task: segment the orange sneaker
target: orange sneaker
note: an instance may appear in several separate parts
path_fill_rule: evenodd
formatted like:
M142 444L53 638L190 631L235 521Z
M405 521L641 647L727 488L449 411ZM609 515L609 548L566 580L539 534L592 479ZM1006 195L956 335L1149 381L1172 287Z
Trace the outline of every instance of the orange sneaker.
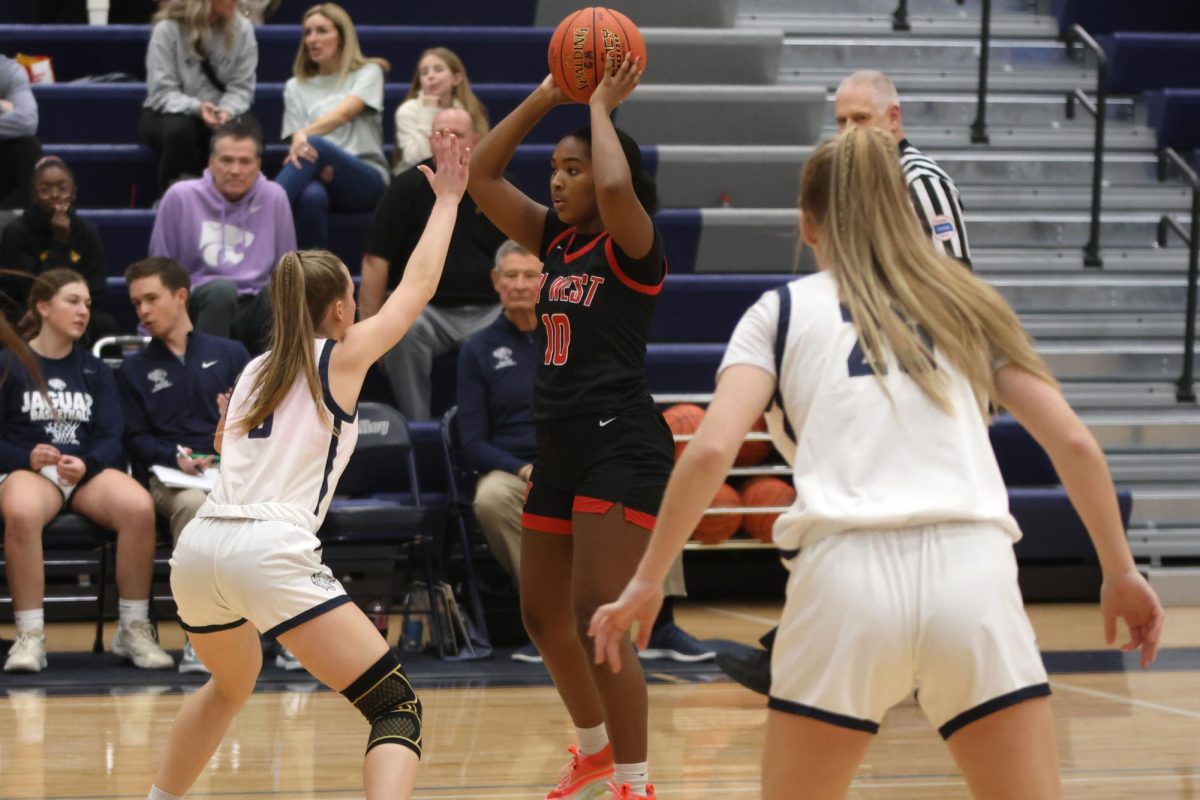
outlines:
M576 746L567 747L573 759L560 772L559 784L546 795L546 800L566 800L570 798L581 798L589 794L588 790L604 784L611 779L614 773L614 765L611 744L607 744L601 751L589 756L582 755Z
M646 784L646 794L640 794L632 791L628 784L623 784L619 786L610 782L609 787L612 793L611 800L655 800L656 797L654 788L652 784Z

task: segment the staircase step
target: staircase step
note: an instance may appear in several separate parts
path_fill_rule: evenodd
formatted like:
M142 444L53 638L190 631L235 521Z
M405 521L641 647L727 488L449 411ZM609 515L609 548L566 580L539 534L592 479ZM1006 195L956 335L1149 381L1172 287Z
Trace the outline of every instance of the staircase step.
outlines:
M1064 395L1075 410L1081 413L1136 413L1151 409L1156 413L1161 410L1172 412L1180 410L1180 405L1176 399L1176 388L1174 382L1121 382L1062 381L1061 385Z
M1139 488L1135 491L1131 519L1131 525L1184 525L1193 524L1200 519L1200 487L1176 487L1159 486L1152 488Z
M1200 606L1200 567L1190 566L1163 566L1149 568L1146 572L1148 580L1165 607L1189 607ZM1151 548L1155 555L1193 561L1200 556L1200 530L1189 529L1179 532L1173 532L1168 540L1160 544L1156 541ZM1135 556L1141 555L1139 546L1135 551ZM1131 534L1131 547L1134 544Z
M784 39L780 65L783 70L836 68L847 74L865 64L888 73L899 70L948 71L974 71L978 68L980 47L979 32L977 27L970 37L956 38L928 36L916 31L904 38L889 37L820 35L804 36L789 35ZM1057 40L1035 39L1006 39L993 37L990 44L990 68L1003 73L1043 69L1047 67L1067 68L1094 67L1080 52L1069 54L1065 45Z
M996 93L989 88L986 117L989 126L1039 126L1092 128L1092 118L1083 113L1072 120L1067 120L1065 99L1060 95ZM907 93L901 98L903 118L906 125L970 125L977 116L977 93L973 91L966 93L929 94L924 92ZM1132 122L1139 117L1136 102L1132 98L1110 97L1107 103L1107 113L1110 121ZM829 98L832 107L834 95Z
M784 9L755 11L745 8L736 16L737 27L779 30L793 36L859 36L907 38L915 33L924 36L943 36L961 38L979 35L980 21L977 16L942 14L910 13L911 32L893 31L892 11L896 3L890 3L890 8L859 14L817 13L796 13L794 0L790 6ZM1052 39L1058 36L1058 24L1054 17L1043 15L995 14L992 18L992 37L1005 39L1022 38Z
M1165 483L1187 481L1194 483L1200 482L1200 452L1159 453L1116 453L1108 455L1108 463L1115 482L1121 485L1145 483Z
M1170 407L1130 409L1079 409L1079 414L1107 454L1127 452L1183 452L1194 453L1200 449L1200 410L1194 406L1176 404ZM1069 400L1074 398L1071 383L1063 383ZM1196 490L1200 492L1200 475L1195 475Z
M1076 274L1081 271L1088 274L1105 275L1118 270L1125 273L1138 272L1165 275L1187 274L1187 250L1178 248L1155 248L1127 249L1103 248L1100 253L1104 265L1102 271L1083 267L1083 247L1072 247L1037 249L972 247L972 261L976 271L990 276L1010 273L1039 272L1045 274Z
M1061 379L1105 380L1122 381L1173 380L1179 376L1182 368L1181 347L1172 343L1131 341L1118 339L1089 339L1085 340L1061 340L1040 344L1038 349L1055 376ZM1194 415L1194 424L1200 425L1200 412ZM1195 436L1200 437L1199 427Z
M989 72L989 91L1058 94L1064 96L1077 88L1082 88L1090 93L1096 88L1097 72L1076 67L1051 68L1019 72ZM902 97L911 92L933 93L938 92L968 93L977 89L978 74L976 69L927 71L907 69L896 69L888 73ZM781 67L778 80L783 84L824 85L829 91L835 91L837 86L847 75L847 69L796 67Z
M1071 274L1041 275L989 275L988 280L1020 314L1041 312L1047 315L1086 312L1133 312L1154 313L1165 311L1180 313L1184 310L1184 280L1175 276L1114 274L1097 271L1081 271Z
M1090 124L1086 126L1073 125L1068 127L1030 126L1013 127L991 123L987 130L990 146L1010 149L1063 150L1092 149L1094 141L1094 130ZM960 125L947 127L905 126L905 132L912 143L920 142L922 150L981 149L986 146L972 143L970 127ZM1105 133L1105 152L1122 151L1148 151L1156 148L1156 136L1154 131L1144 126L1125 123L1109 123ZM835 125L827 124L822 129L823 138L837 134Z
M1131 313L1127 312L1097 313L1065 313L1057 311L1042 313L1025 313L1020 317L1028 332L1039 342L1049 343L1057 339L1114 338L1154 339L1181 346L1185 324L1185 315L1181 313L1166 312Z

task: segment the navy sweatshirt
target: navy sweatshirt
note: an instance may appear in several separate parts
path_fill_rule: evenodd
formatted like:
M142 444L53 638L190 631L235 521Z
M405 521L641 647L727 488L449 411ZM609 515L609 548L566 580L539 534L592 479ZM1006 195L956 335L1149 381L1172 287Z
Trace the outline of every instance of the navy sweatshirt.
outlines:
M124 414L126 444L134 461L145 468L156 464L176 466L176 447L181 444L197 453L212 454L214 436L220 417L215 397L232 388L238 376L250 359L249 353L240 342L195 331L189 333L187 347L181 360L160 339L155 339L142 351L125 358L117 374Z
M458 362L458 424L464 464L483 473L499 469L515 474L525 465L532 462L536 449L536 433L532 410L535 375L540 360L534 332L521 332L502 313L493 323L470 338L460 351Z
M123 469L125 464L122 442L122 417L120 403L111 369L76 343L68 356L60 359L38 358L49 393L44 396L22 365L9 351L0 355L0 374L8 373L0 389L0 472L8 473L18 469L30 469L30 452L37 444L50 444L64 454L80 457L86 464L85 481L107 467Z

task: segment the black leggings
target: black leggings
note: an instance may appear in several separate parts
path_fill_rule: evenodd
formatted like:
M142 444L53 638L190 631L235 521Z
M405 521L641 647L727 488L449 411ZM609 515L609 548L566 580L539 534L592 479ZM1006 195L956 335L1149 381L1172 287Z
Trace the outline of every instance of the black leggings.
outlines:
M200 177L208 162L211 130L201 117L184 114L165 114L144 107L140 122L141 136L159 158L159 186L160 196L174 182L183 176Z

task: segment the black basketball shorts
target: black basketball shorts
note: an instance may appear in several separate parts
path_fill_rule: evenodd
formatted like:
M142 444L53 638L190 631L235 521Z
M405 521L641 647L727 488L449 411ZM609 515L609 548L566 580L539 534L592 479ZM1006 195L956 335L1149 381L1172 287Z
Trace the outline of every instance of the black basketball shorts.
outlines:
M627 416L613 415L591 415L558 420L541 421L537 425L537 449L522 518L523 527L536 531L564 535L572 534L572 513L605 513L616 504L623 505L625 520L651 531L674 460L674 446L671 434L660 413L654 411Z

